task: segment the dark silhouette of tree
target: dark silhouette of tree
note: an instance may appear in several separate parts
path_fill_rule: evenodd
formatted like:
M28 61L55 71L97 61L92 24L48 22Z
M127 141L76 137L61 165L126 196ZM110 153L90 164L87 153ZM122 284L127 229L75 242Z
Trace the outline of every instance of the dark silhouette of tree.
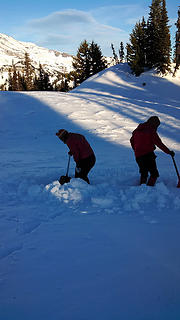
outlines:
M81 83L89 77L90 77L91 73L90 62L90 57L89 46L86 40L84 40L80 45L80 46L78 49L77 55L74 59L73 64L73 66L76 72L76 83L79 84Z
M138 76L143 72L146 65L146 26L144 18L143 18L142 22L137 22L131 34L130 35L130 43L127 44L127 61L135 75Z
M124 59L125 55L124 51L124 47L123 42L120 42L120 46L119 53L120 63L122 63Z
M30 58L28 53L26 51L25 55L24 66L24 83L25 87L24 89L28 91L33 90L34 84L34 68L32 66Z
M178 18L176 24L175 24L177 28L176 35L175 51L175 61L176 65L175 67L175 71L179 68L180 64L180 8L179 6L178 13Z
M113 52L113 56L115 64L118 64L119 62L119 60L114 48L114 46L115 45L111 44L112 52Z
M152 0L152 3L150 7L149 17L147 23L147 66L150 68L156 67L158 66L160 50L159 46L160 36L161 36L160 32L161 12L161 0Z
M166 1L164 0L162 0L161 13L160 27L160 31L159 48L160 48L159 52L160 52L158 61L157 70L162 73L164 74L168 71L170 71L171 57L170 59L171 53L171 47L170 32L168 24L169 21L166 8Z
M91 71L91 75L93 75L101 71L106 68L105 58L104 60L100 47L99 48L98 44L94 43L94 41L93 40L89 47L90 63Z
M53 87L49 79L49 76L47 72L45 72L41 64L39 64L38 76L35 76L33 88L35 89L33 90L44 91L48 91L53 90Z
M133 72L137 75L141 73L147 68L156 68L157 71L163 73L163 74L170 70L170 62L171 48L170 33L168 24L169 20L168 19L165 0L152 0L152 5L150 6L150 10L149 17L147 23L145 21L143 16L142 22L136 23L135 27L133 31L130 36L130 43L127 44L127 60Z
M93 41L90 45L85 39L80 45L79 49L78 47L77 55L74 59L73 64L74 70L75 71L71 72L71 76L74 76L74 84L77 85L81 83L88 78L94 74L104 69L106 66L104 59L102 55L100 47L95 43Z
M150 8L149 18L147 24L147 67L151 68L155 67L160 72L164 73L169 70L170 62L171 47L170 34L168 23L168 19L166 7L166 0L152 0L152 4Z

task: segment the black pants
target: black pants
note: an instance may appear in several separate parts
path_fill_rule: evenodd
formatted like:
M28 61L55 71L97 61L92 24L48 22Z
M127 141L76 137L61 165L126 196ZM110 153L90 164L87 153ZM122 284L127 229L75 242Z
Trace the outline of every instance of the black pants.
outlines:
M88 183L90 183L88 177L87 177L89 172L95 164L96 160L95 156L93 153L90 157L83 159L79 161L77 166L79 167L77 168L81 168L81 171L79 173L75 171L75 178L80 178L84 180Z
M159 177L159 173L157 169L156 162L156 156L153 152L147 154L136 158L136 161L139 167L139 170L141 175L141 179L143 180L147 180L148 174L149 172L152 178L156 178Z

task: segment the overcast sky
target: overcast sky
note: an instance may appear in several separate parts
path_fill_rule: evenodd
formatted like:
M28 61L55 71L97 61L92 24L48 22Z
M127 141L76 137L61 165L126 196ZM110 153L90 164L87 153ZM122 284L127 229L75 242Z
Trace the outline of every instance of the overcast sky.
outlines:
M38 45L75 55L80 44L85 38L89 43L93 40L101 47L103 55L112 56L111 43L113 43L116 50L118 50L121 41L126 45L135 23L139 21L144 16L147 20L152 0L141 0L137 1L129 0L113 0L109 1L105 0L92 0L86 1L78 0L74 1L62 0L31 0L27 1L21 0L1 0L0 13L0 32L13 37L17 40L36 43ZM174 25L177 19L178 4L180 6L180 0L166 0L169 21L171 27L172 42L175 35L176 28Z

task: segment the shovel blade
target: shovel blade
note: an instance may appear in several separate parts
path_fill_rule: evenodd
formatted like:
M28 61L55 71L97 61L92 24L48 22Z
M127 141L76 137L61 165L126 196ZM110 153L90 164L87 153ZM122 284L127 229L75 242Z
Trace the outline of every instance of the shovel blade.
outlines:
M71 178L67 176L61 176L59 180L59 183L62 185L66 183L69 183Z

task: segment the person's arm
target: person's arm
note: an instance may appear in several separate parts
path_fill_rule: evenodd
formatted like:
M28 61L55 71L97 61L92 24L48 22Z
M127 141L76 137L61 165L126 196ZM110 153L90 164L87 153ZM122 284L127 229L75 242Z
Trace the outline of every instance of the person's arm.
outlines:
M164 145L158 134L155 132L153 136L154 144L158 147L164 152L168 154L171 154L172 150L171 152L168 147L166 147L165 143Z
M134 151L134 141L133 134L131 138L130 137L130 142L131 146L133 149Z

